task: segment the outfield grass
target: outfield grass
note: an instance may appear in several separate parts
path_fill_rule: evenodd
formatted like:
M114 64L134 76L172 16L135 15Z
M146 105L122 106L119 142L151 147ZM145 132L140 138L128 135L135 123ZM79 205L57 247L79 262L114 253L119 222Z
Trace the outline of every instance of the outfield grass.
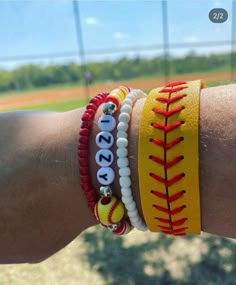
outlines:
M85 98L81 99L74 99L66 100L44 104L29 106L22 107L18 108L13 108L7 109L1 112L3 112L17 109L18 110L45 110L50 111L63 112L71 110L85 106L88 102L89 101Z
M20 110L46 110L50 111L63 112L71 110L85 106L88 102L88 98L84 98L82 99L73 99L60 101L37 105L27 106L23 107L6 109L2 112L6 111L15 110L15 109ZM231 81L229 80L224 80L220 81L215 81L207 82L207 86L209 87L214 86L236 83L236 80ZM144 91L147 92L147 91L148 90Z
M79 83L75 82L76 83L67 83L50 85L45 87L29 88L31 89L22 90L16 91L18 90L12 91L0 92L0 97L17 96L25 95L34 93L37 94L37 92L40 92L50 90L56 90L60 89L77 88L81 86L84 86L84 84L80 82ZM204 74L209 74L226 73L230 73L230 69L228 68L223 67L223 68L216 69L209 72L210 71L204 71L200 72L200 71L196 72L192 72L191 75L197 74L198 75L201 73L204 78ZM163 74L157 73L155 74L149 75L145 75L135 78L131 78L128 80L139 80L151 78L163 78ZM98 84L103 84L106 82L99 80L94 80L93 84L100 85ZM170 77L179 76L180 74L172 73L171 72ZM190 75L188 74L182 74L181 75L184 79L185 75ZM122 80L116 80L120 82ZM117 81L113 81L114 83Z

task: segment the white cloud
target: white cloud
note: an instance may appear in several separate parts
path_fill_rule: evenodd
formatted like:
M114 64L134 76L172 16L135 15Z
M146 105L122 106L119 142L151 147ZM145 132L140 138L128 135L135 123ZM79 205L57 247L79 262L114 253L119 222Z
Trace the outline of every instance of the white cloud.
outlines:
M129 35L125 33L119 32L115 32L117 33L114 33L112 37L117 40L123 40L129 38Z
M95 25L99 24L98 18L97 20L95 17L88 17L86 18L85 19L85 23L89 25Z
M184 38L184 42L187 43L194 43L199 42L199 38L195 36L191 36Z

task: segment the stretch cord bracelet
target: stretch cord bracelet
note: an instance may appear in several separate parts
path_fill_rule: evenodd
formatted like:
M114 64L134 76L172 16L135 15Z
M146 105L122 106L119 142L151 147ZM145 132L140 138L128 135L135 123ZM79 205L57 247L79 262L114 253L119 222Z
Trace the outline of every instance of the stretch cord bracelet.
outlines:
M131 223L125 216L125 208L121 200L112 194L111 184L113 183L115 176L114 170L110 167L114 159L113 153L108 149L113 145L114 139L113 135L110 133L116 128L116 121L113 115L120 106L121 103L130 91L129 87L121 86L119 88L112 91L110 93L106 98L105 103L103 106L103 114L98 122L98 126L100 131L96 137L96 143L100 150L96 154L95 158L97 163L100 167L97 173L97 180L101 185L100 189L100 193L101 197L96 205L95 204L94 212L97 219L103 226L107 227L115 234L121 235L129 233L132 229Z
M143 91L136 89L132 89L130 93L126 97L122 104L119 117L118 118L119 122L117 126L117 139L116 143L117 147L117 154L118 158L117 163L119 170L119 177L120 175L119 181L121 189L122 198L122 202L123 202L126 208L131 224L137 229L141 231L146 231L147 227L140 216L137 209L136 204L133 198L131 187L131 181L130 177L131 175L131 171L129 167L128 154L128 133L127 131L129 126L130 116L134 102L139 99L147 96Z
M84 194L87 200L88 206L91 210L94 215L94 208L98 200L98 196L97 192L91 184L90 180L91 182L89 171L89 146L90 136L93 120L98 107L102 104L109 93L100 93L90 100L89 103L86 107L86 109L81 118L82 124L81 122L81 127L79 133L78 156L79 169L80 179L81 180L80 184Z
M150 231L159 232L172 235L199 234L201 230L200 215L199 170L199 97L200 89L206 85L200 80L193 81L179 81L170 83L162 88L154 89L150 92L144 104L140 124L139 132L138 163L140 192L142 208L145 220Z

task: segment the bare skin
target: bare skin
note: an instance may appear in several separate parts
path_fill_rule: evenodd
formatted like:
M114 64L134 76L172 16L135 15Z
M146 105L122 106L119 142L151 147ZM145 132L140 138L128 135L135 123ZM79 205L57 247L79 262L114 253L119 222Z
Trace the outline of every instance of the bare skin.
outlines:
M0 244L0 263L40 262L65 246L87 228L96 224L95 219L86 204L86 200L80 187L80 178L78 173L77 152L78 135L80 126L80 119L84 111L84 107L72 111L63 113L45 112L28 112L24 111L10 112L0 114ZM202 231L232 238L236 238L236 229L235 225L236 215L235 201L236 197L236 188L234 179L236 164L234 157L236 153L236 130L235 126L236 116L236 84L224 86L206 88L201 91L200 104L200 181L201 203ZM132 175L132 187L134 196L141 214L140 200L138 190L137 161L137 150L139 115L145 100L141 99L135 103L129 133L129 156ZM90 146L90 159L92 184L98 188L96 177L97 166L94 162L94 157L97 150L94 141L97 131L97 121L102 112L100 107L94 121ZM120 196L117 178L114 183L114 189L117 195ZM118 174L116 165L112 166Z

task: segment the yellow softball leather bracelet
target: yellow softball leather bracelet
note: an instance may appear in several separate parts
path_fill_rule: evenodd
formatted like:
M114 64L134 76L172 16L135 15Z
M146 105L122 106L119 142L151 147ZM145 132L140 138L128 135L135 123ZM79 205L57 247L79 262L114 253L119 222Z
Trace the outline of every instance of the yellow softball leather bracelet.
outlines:
M139 181L140 196L144 218L150 231L164 233L174 235L199 234L201 230L199 179L199 97L200 89L206 86L204 82L200 80L193 81L181 81L173 82L161 88L153 89L149 94L144 104L141 116L139 131L138 161Z

